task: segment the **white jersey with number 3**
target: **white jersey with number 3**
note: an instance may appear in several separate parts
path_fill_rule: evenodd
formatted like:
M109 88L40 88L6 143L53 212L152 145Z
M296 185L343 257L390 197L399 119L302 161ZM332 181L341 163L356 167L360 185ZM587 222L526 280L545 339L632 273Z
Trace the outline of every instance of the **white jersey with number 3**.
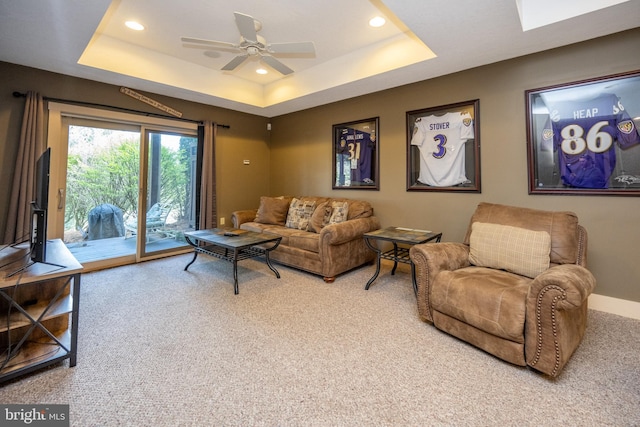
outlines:
M471 114L467 113L451 112L441 116L429 116L416 119L411 144L419 147L420 155L420 169L418 181L424 184L441 187L458 185L467 181L465 169L465 144L467 140L474 138L474 131Z

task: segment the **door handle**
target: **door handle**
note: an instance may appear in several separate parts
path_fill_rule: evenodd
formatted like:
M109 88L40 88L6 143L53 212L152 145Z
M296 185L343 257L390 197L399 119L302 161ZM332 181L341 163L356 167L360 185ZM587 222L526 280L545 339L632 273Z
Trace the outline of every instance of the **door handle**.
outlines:
M59 210L64 208L64 194L65 190L63 188L59 188L58 191L58 205L57 207Z

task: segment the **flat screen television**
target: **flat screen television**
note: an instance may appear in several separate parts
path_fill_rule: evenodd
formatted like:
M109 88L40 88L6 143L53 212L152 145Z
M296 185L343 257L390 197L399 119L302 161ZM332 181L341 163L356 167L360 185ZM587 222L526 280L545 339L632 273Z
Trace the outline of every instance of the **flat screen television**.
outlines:
M37 161L35 173L35 198L32 202L31 207L32 212L31 243L31 261L44 263L46 260L47 219L51 154L51 149L47 148Z

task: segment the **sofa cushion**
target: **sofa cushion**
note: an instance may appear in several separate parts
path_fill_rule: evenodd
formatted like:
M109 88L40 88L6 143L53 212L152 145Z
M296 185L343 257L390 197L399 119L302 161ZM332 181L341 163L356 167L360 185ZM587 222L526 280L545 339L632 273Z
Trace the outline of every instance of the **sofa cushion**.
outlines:
M348 220L361 218L365 218L373 216L373 209L370 203L365 201L355 200L349 200L348 216Z
M344 201L345 202L333 201L332 204L332 212L329 220L329 224L334 224L343 222L347 220L348 216L348 211L349 207L348 202Z
M286 228L285 226L258 223L256 222L249 222L243 223L240 227L240 229L251 231L259 233L267 233L276 235L282 237L281 241L280 246L284 246L289 245L289 237L293 234L299 232L298 230Z
M524 343L525 311L526 299L530 285L532 279L504 271L472 266L452 271L443 271L437 275L432 286L431 297L431 302L433 309L490 334L519 343Z
M321 203L325 202L329 200L327 197L323 197L305 196L296 196L299 200L304 201L313 201L316 203L316 207L317 206Z
M308 226L308 231L319 233L324 226L328 225L331 216L332 210L331 204L325 201L319 204L314 211L310 219Z
M312 252L319 253L319 246L320 238L319 234L312 232L307 232L300 231L289 236L288 245L289 246L303 250Z
M270 197L262 196L260 199L260 205L256 215L255 222L264 224L285 225L285 223L291 199L283 197Z
M549 268L551 243L549 234L545 231L535 231L512 226L478 222L473 222L470 240L470 249L469 260L473 265L506 270L514 273L533 278Z
M361 218L365 218L373 216L373 209L370 203L367 201L350 199L346 198L335 198L330 200L330 204L334 202L347 202L348 206L348 214L347 218L348 220Z
M312 214L314 212L316 203L315 201L305 201L295 198L294 197L289 206L285 227L306 231Z

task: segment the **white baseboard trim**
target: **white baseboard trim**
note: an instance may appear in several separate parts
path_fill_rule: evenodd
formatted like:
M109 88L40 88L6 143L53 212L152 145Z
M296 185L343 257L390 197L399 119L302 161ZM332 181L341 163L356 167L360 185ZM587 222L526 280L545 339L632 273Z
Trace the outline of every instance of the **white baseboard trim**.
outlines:
M591 309L610 313L626 317L640 320L640 302L630 301L596 294L592 294L589 296L588 307Z

